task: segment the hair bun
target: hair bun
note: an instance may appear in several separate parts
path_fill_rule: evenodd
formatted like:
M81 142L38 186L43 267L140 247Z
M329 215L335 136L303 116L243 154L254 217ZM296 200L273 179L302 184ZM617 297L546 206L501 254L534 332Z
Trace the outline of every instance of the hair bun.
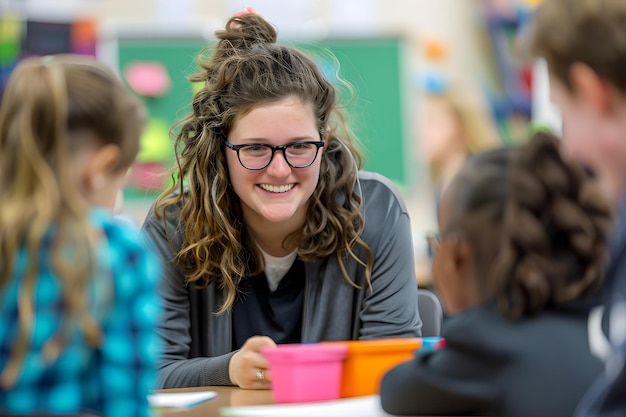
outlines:
M216 35L219 41L218 51L226 48L238 50L247 49L251 47L255 44L262 44L275 43L277 39L277 31L275 27L261 16L255 13L250 13L232 17L229 19L224 30L217 31Z

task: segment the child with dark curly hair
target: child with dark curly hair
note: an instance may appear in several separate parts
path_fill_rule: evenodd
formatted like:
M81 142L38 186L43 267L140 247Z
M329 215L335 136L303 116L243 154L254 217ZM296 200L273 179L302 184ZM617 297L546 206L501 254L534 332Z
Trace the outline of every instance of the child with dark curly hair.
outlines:
M440 243L434 259L434 278L446 311L451 316L443 331L447 346L438 351L418 353L414 360L397 366L385 375L381 387L382 406L389 413L403 415L571 416L580 398L602 369L601 361L591 354L587 341L587 317L590 309L598 303L597 291L600 285L606 250L605 242L611 211L594 180L579 166L562 159L557 139L541 132L522 147L505 147L471 156L444 193L439 213Z

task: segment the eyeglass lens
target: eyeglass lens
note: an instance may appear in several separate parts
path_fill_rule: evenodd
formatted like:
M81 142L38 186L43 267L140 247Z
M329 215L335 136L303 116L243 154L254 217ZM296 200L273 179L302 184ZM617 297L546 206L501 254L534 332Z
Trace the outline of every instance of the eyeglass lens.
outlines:
M239 148L239 157L240 161L246 168L255 169L262 168L269 165L273 154L280 149L275 150L268 146L264 145L251 145ZM288 163L294 167L305 167L311 164L315 159L318 152L318 148L315 144L309 143L295 143L287 145L284 149L284 155Z

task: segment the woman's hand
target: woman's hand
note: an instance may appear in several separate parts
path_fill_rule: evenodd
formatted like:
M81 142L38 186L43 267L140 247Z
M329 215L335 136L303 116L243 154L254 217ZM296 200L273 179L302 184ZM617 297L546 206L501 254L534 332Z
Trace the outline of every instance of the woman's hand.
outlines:
M253 336L246 341L239 351L232 356L229 363L229 376L232 383L242 388L249 389L271 389L271 375L269 371L269 364L259 351L263 348L270 347L276 347L276 343L270 338L266 336Z

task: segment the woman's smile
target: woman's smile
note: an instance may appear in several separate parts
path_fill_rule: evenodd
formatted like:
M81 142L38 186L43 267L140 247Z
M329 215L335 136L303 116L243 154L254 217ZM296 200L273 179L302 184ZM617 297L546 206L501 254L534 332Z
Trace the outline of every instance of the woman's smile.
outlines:
M291 190L295 186L295 182L290 184L282 185L260 184L259 183L259 187L268 192L273 193L285 193Z

